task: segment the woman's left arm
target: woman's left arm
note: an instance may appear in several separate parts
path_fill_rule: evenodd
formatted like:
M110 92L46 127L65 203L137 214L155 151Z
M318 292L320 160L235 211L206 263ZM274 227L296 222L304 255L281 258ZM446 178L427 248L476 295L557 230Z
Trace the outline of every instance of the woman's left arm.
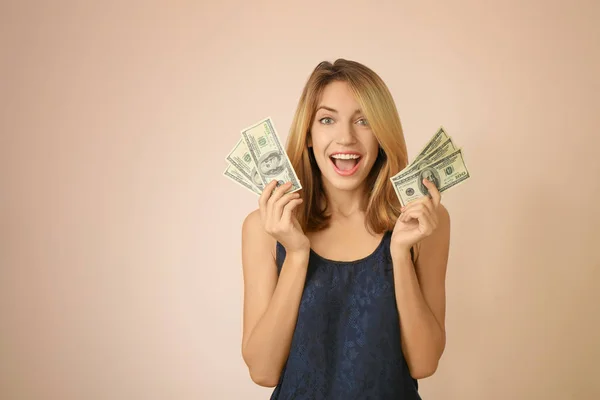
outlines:
M414 263L411 259L410 247L392 244L391 248L397 308L400 316L402 349L413 378L420 379L430 376L435 372L445 347L446 338L445 329L445 289L446 271L449 252L450 222L448 211L439 202L439 194L435 188L431 191L433 200L427 197L407 207L400 219L399 223L404 229L397 229L406 235L396 234L402 237L420 237L418 255ZM408 229L412 224L414 229ZM409 230L413 235L408 234Z

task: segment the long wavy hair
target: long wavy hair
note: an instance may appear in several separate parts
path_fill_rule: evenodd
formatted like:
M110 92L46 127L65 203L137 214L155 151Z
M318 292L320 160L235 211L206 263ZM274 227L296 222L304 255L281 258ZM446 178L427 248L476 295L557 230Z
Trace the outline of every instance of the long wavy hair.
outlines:
M326 228L329 224L330 215L327 210L327 199L323 189L321 173L308 142L317 107L325 87L330 83L336 81L343 81L348 84L368 121L372 131L379 143L379 154L367 178L365 198L363 209L366 214L366 225L368 230L375 233L381 233L392 230L399 215L401 206L389 179L407 165L408 159L406 145L400 119L392 96L387 86L375 72L361 63L338 58L334 63L323 61L316 66L304 87L288 135L286 151L302 185L304 202L296 208L296 216L304 232L316 231Z

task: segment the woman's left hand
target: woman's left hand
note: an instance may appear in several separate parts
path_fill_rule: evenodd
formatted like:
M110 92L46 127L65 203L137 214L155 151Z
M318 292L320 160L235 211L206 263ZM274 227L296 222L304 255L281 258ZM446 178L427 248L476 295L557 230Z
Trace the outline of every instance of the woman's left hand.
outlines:
M436 186L425 178L423 181L431 196L425 196L409 203L401 209L401 214L396 222L391 239L391 253L398 253L409 252L411 247L434 232L438 225L438 209L441 199L441 195Z

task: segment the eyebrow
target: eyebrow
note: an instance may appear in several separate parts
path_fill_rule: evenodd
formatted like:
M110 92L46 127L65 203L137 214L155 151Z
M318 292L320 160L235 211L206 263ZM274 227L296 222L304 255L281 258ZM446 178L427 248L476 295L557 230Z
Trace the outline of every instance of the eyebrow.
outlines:
M338 113L338 111L333 108L323 105L321 106L319 106L316 111L317 112L322 109L324 109L334 113ZM360 114L363 112L359 109L356 109L353 114L353 115Z

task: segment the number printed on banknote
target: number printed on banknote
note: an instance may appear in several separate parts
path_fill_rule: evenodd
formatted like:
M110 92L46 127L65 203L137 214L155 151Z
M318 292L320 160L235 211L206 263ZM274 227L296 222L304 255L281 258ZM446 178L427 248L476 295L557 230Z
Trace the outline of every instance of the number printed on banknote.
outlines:
M302 188L300 182L282 145L273 123L270 117L269 117L241 131L241 133L257 171L258 175L262 181L263 185L266 185L273 180L277 180L277 187L289 181L293 184L287 193L298 191Z

